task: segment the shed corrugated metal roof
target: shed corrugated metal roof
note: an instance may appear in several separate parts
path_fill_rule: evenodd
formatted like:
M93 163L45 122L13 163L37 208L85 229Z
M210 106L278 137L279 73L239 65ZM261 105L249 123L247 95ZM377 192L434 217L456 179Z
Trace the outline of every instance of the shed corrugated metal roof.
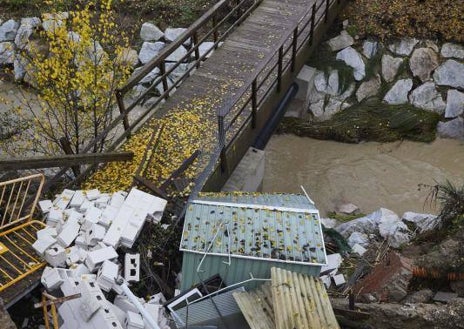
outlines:
M187 209L180 248L182 251L230 257L241 257L284 261L318 265L326 263L326 256L318 210L309 202L305 196L294 194L255 194L220 193L216 195L209 194L191 202Z

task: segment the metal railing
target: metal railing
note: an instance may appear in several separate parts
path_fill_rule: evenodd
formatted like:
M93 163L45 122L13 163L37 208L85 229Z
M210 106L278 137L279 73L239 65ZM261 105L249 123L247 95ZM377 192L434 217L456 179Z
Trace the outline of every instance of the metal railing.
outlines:
M218 137L220 152L220 160L222 169L225 170L226 164L226 155L227 151L235 141L247 125L251 123L252 128L256 127L257 114L260 107L265 100L273 91L277 93L281 91L283 73L289 70L294 73L298 52L309 43L311 46L313 42L315 29L321 24L327 23L331 6L336 3L341 3L341 0L317 0L304 14L294 29L277 42L274 53L268 55L259 65L255 70L256 73L251 77L229 102L219 109L217 114L218 126Z

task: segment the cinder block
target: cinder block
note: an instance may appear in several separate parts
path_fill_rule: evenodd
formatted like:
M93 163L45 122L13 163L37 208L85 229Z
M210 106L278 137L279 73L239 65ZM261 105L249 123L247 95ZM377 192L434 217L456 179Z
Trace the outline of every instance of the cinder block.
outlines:
M35 241L32 246L35 251L41 256L44 256L44 254L46 250L57 242L57 240L50 236L46 235L43 237Z
M117 295L114 300L114 302L113 304L125 312L130 311L136 313L138 313L138 311L135 305L131 303L129 299L124 295Z
M57 196L55 200L53 202L54 207L55 207L62 210L66 209L66 208L70 202L75 192L76 191L66 189L64 190L63 190L61 194Z
M124 324L126 317L126 312L122 311L120 308L109 302L107 303L107 307L111 310L118 320L120 324Z
M73 197L70 202L69 207L72 208L80 208L80 207L84 202L86 199L82 190L78 190L74 193Z
M144 212L143 218L145 218L147 214L152 214L156 212L163 212L167 204L167 201L163 199L150 194L146 193L135 188L132 188L125 200L125 204L131 205L136 209Z
M124 264L124 277L127 282L138 282L140 279L140 254L130 254L126 253L125 255Z
M115 280L118 276L119 268L119 266L111 261L105 260L102 265L98 272L97 277L97 282L102 290L109 292L114 284Z
M132 216L135 210L131 206L124 204L120 209L116 217L113 221L106 234L103 240L104 243L111 246L117 248L120 242L121 235L126 227L129 220Z
M90 323L94 328L99 329L123 329L123 328L116 315L115 315L110 307L102 307L102 308L98 310L91 320Z
M60 285L60 288L64 296L68 296L76 294L80 292L79 286L80 280L79 280L75 278L69 278L62 281L64 282Z
M76 210L72 208L69 208L64 210L65 218L66 222L72 222L82 224L84 217L84 215L80 213Z
M51 200L42 200L38 202L40 208L43 214L47 214L53 206L53 204Z
M114 192L111 197L110 202L109 204L114 207L116 208L120 208L122 206L127 195L127 193L122 191L117 191L119 192Z
M44 252L44 259L46 260L48 264L54 267L61 267L65 266L66 262L66 252L64 248L60 245L58 244L54 244Z
M45 237L46 236L54 238L58 235L56 228L48 227L47 227L41 230L37 231L37 239L40 239Z
M75 246L77 246L85 250L89 247L88 246L86 242L85 236L84 234L80 234L76 237L75 242Z
M98 222L98 224L105 226L107 228L108 228L116 217L119 211L119 207L111 206L113 205L108 205L103 211L101 216Z
M110 260L114 259L118 257L117 253L113 247L110 246L108 247L97 250L89 252L85 261L85 265L88 267L91 272L93 272L96 270L97 266L101 265L105 260Z
M80 263L84 262L87 254L87 252L79 246L75 245L68 248L66 248L66 264L69 266L76 263Z
M99 219L100 218L102 214L102 210L94 206L88 207L85 213L85 217L86 221L89 221L93 223L98 223Z
M147 303L154 304L164 304L166 302L166 298L161 292L154 295L152 295Z
M94 202L96 207L103 210L104 209L107 207L109 202L111 198L110 195L105 193L106 194L101 194L99 198Z
M86 241L88 245L94 245L96 244L100 241L102 241L106 233L106 229L102 226L97 224L93 224L89 230L87 230L85 235Z
M156 323L159 323L159 321L162 316L164 316L163 311L163 306L158 304L152 304L148 303L144 305L144 307L146 310L151 316Z
M72 276L75 278L80 278L84 275L90 274L90 272L88 268L83 264L74 264L69 267L70 272L71 270L72 272Z
M343 274L338 274L334 276L333 275L333 279L336 286L339 286L346 283L345 279Z
M94 204L94 203L86 199L84 201L78 209L79 212L81 213L85 213L87 210L89 208L95 205Z
M62 230L60 234L57 236L57 240L60 245L64 247L66 247L70 246L73 241L77 238L79 232L80 226L78 223L71 222L64 225Z
M48 290L54 290L58 288L64 282L63 278L59 275L58 269L52 268L47 266L42 273L41 280L42 285Z
M102 304L106 299L103 294L103 293L97 284L93 281L87 281L81 280L80 287L81 296L80 300L81 302L79 308L79 313L87 323L93 315L101 308Z
M99 198L101 194L99 190L97 189L93 189L91 190L85 190L84 193L88 201L93 201Z
M144 322L140 314L129 311L127 312L126 313L126 317L125 324L127 329L143 329L145 325L144 326Z
M51 222L55 222L55 223L64 221L64 217L63 210L58 208L52 207L51 209L50 207L47 217L47 221Z

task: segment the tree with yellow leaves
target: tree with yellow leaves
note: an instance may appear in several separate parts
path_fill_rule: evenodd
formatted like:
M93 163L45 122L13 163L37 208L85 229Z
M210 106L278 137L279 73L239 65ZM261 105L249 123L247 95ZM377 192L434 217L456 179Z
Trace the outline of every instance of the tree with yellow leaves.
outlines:
M90 0L81 5L75 5L73 9L66 12L60 12L57 8L63 8L64 3L55 0L46 2L51 11L42 15L43 29L35 40L31 40L21 51L18 58L27 72L24 80L34 87L37 93L37 101L32 102L26 98L21 106L17 108L16 115L28 124L28 128L13 137L10 145L15 145L14 153L32 152L46 154L52 154L71 151L77 154L105 129L112 121L115 108L114 91L127 80L131 70L131 65L127 59L128 49L128 39L117 24L110 0ZM102 151L109 137L95 144L91 151L96 152Z

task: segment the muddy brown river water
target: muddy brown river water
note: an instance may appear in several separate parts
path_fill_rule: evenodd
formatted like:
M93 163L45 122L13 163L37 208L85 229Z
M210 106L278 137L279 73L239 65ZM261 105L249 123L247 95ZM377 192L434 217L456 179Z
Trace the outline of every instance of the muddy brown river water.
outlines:
M464 184L464 142L445 139L439 139L429 144L405 141L392 143L379 143L371 142L359 144L348 144L297 137L293 135L274 135L266 146L266 172L263 184L263 192L301 192L300 185L303 185L323 215L334 209L337 204L351 202L359 206L362 212L367 213L382 207L395 211L401 216L405 211L428 212L435 212L439 209L424 204L429 191L427 188L418 189L419 184L434 185L436 181L441 182L447 179L456 184Z

